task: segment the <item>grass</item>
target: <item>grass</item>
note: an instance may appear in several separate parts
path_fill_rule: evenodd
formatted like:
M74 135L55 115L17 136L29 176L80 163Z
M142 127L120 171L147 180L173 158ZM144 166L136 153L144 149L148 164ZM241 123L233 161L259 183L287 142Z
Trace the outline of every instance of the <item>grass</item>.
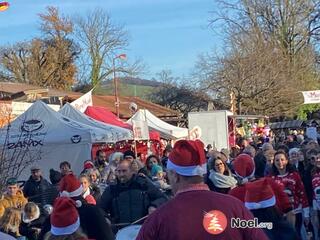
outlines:
M139 85L131 84L120 83L118 86L118 91L121 97L122 96L135 96L139 97L143 99L147 99L147 97L155 88L155 87ZM114 88L113 84L109 83L102 86L99 86L95 89L94 94L103 95L113 95L114 93Z

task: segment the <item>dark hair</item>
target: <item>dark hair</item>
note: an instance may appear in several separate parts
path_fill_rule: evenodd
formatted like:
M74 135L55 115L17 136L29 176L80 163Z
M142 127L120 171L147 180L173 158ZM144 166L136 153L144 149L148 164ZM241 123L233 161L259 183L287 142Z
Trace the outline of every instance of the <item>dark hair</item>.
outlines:
M100 149L100 151L99 149L96 153L96 157L98 157L101 152L105 152L104 151Z
M158 165L162 166L161 162L159 158L160 157L158 157L155 155L149 155L146 160L146 166L148 169L148 165L151 159L151 158L155 158L157 160L158 164Z
M287 155L289 151L289 150L288 146L281 144L283 145L279 145L276 147L276 151L284 151Z
M223 175L230 176L231 174L230 175L230 170L225 161L222 160L220 156L215 157L217 158L212 158L212 162L211 160L210 163L209 169L213 169L211 170L216 171L215 168L215 162L218 160L222 161L223 164L225 168L225 172L224 170Z
M67 165L71 170L71 165L68 161L64 161L60 163L59 168L62 168L60 167Z
M287 153L286 152L282 150L279 150L275 152L274 157L277 155L282 154L283 154L288 161L287 165L286 166L286 172L289 173L297 171L297 170L294 165L293 165L289 162L289 158ZM272 171L271 171L273 176L279 175L280 174L276 166L275 165L275 159L272 165Z

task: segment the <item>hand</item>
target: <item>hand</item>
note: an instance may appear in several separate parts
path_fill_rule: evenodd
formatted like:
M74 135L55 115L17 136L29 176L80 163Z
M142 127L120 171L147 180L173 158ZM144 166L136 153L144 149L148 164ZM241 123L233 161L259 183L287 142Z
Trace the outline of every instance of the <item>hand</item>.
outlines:
M155 211L157 209L155 207L151 206L148 208L148 213L149 215Z
M145 177L146 177L146 175L142 173L138 173L138 176Z

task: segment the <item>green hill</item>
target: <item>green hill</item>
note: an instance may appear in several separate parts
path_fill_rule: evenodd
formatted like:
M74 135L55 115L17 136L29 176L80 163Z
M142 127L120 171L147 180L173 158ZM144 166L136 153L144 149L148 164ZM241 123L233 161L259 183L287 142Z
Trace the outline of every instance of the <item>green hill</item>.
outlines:
M118 83L118 91L120 96L134 96L139 97L143 99L147 99L149 94L157 87L161 84L155 81L147 80L135 78L122 78ZM94 93L100 95L114 95L114 85L112 80L110 80L103 83L94 90Z

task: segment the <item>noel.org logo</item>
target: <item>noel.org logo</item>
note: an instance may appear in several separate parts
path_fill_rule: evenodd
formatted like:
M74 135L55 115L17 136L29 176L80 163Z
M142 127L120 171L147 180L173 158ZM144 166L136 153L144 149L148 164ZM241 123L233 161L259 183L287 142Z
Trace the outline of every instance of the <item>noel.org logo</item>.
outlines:
M216 235L221 233L226 229L227 225L227 219L225 215L225 214L220 211L216 210L213 210L205 214L203 220L203 226L206 231L211 234Z

